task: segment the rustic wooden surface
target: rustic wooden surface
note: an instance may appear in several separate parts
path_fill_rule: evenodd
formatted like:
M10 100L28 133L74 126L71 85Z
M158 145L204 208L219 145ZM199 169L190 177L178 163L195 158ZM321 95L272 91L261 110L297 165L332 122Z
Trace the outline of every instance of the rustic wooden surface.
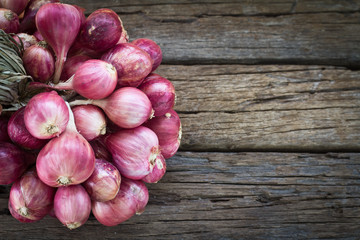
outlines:
M36 223L23 224L12 218L7 209L8 187L0 186L0 239L350 239L359 239L360 233L360 23L360 1L310 0L244 1L135 0L85 0L81 1L68 0L64 1L86 7L87 14L98 8L107 7L116 11L122 19L132 40L141 37L148 37L159 43L163 50L164 58L163 64L156 72L168 78L174 83L177 93L177 102L175 109L179 112L183 126L183 139L180 152L167 161L168 173L158 184L149 185L150 200L145 212L115 227L103 227L93 217L81 228L69 231L55 219L48 217Z

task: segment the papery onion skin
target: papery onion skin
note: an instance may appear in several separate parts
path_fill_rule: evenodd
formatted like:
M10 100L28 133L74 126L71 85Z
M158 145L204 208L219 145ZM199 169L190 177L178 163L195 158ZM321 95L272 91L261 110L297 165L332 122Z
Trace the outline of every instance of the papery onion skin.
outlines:
M77 132L74 121L72 112L71 111L69 122L67 128L59 137L51 139L41 150L38 155L36 163L36 166L39 177L44 183L50 186L55 187L79 184L85 181L90 177L94 170L95 164L95 157L91 146L83 136Z
M35 20L37 28L47 43L51 46L54 51L56 56L55 71L53 82L58 84L60 77L63 67L63 65L66 60L67 54L71 46L75 40L79 32L81 24L81 16L77 8L73 6L68 4L53 3L49 3L42 6L37 13Z
M0 4L2 8L9 9L16 13L18 15L19 15L24 11L26 7L29 2L29 0L0 0Z
M172 109L162 116L156 117L146 122L144 125L145 126L153 130L156 134L159 140L161 152L165 159L172 157L177 151L180 145L181 141L182 131L180 119L177 113Z
M122 18L119 18L120 20L122 30L121 35L117 43L117 44L124 43L128 43L129 41L129 36L123 25L123 23L121 19Z
M36 14L40 8L42 6L48 3L55 3L60 1L58 0L34 0L29 3L25 10L24 18L22 20L20 24L20 32L27 32L31 33L35 31L36 30L36 26L35 19ZM38 39L41 41L44 39Z
M32 220L24 217L17 213L13 208L10 203L9 201L8 203L8 208L12 216L19 221L22 222L27 223L34 222L37 220Z
M151 105L151 103L147 96L141 91L138 89L130 87L124 87L114 91L108 98L100 100L93 101L92 104L96 105L103 109L107 117L117 125L123 128L134 128L139 126L152 116L153 111Z
M109 162L112 162L112 158L111 154L108 150L104 141L104 140L106 137L106 135L102 135L104 136L99 136L99 137L89 142L92 147L94 151L95 155L96 158L105 160Z
M145 79L139 87L139 89L145 93L148 97L151 102L152 106L154 110L154 116L161 116L168 112L174 106L175 102L175 89L172 83L167 79L155 73L151 73L150 75L145 78Z
M24 117L25 107L22 107L14 113L13 114L9 120L7 129L10 137L13 142L19 145L24 148L29 149L39 149L43 147L47 142L47 140L42 139L38 139L31 135L29 131L27 130L25 126Z
M56 216L64 225L70 229L74 229L79 227L85 223L90 216L91 208L91 201L89 196L83 186L79 185L74 185L70 186L64 187L59 187L55 195L54 202L54 211Z
M24 33L19 33L15 35L14 38L17 43L21 44L21 42L22 42L24 49L25 50L31 46L36 44L38 41L36 37L35 36ZM21 41L20 40L21 38Z
M101 109L93 105L81 105L73 108L72 110L74 115L76 128L79 132L86 140L90 141L101 135L104 135L106 132L106 119L104 114Z
M1 116L0 119L0 142L10 142L11 140L8 134L7 128L9 119L3 116Z
M153 61L152 71L156 70L158 68L162 61L162 53L161 49L153 40L145 38L141 38L133 41L131 43L139 47L143 50L148 53Z
M100 159L95 159L95 168L93 173L83 184L89 195L92 200L103 202L111 200L115 198L120 188L121 176L118 170L115 166L108 162L104 160Z
M64 65L63 71L60 78L62 80L68 80L71 76L75 74L76 70L86 61L91 59L89 56L85 55L76 55L67 59L67 60Z
M5 185L10 184L17 180L24 172L28 166L25 158L26 156L25 152L18 147L10 143L2 142L1 141L0 148L0 185Z
M19 24L20 26L18 15L12 11L8 9L0 8L0 29L4 30L7 33L18 33L19 29Z
M148 128L141 126L133 129L127 129L121 130L106 137L105 143L112 155L114 164L119 170L122 176L132 179L137 180L141 179L150 173L155 163L155 159L159 153L159 143L156 134Z
M97 220L102 224L106 226L114 226L119 224L131 218L136 213L137 205L137 200L133 196L126 184L121 184L120 189L118 193L114 199L109 201L104 202L92 201L92 212Z
M110 64L106 62L101 60L93 59L85 62L76 70L75 75L73 81L73 87L77 93L81 95L86 98L93 99L102 99L107 97L115 90L117 82L117 72L115 68Z
M144 212L149 199L149 195L148 190L145 184L141 181L124 178L122 178L122 183L121 190L131 195L134 200L136 204L135 206L136 214L139 215Z
M103 52L115 46L119 39L121 35L122 31L122 26L119 18L117 14L113 10L104 8L103 9L99 9L90 14L86 20L82 29L79 36L79 40L81 44L90 49L95 50L99 52Z
M41 82L47 82L54 73L55 67L55 61L53 56L46 43L42 41L26 49L22 58L23 62L25 68L27 73L32 76L34 80Z
M24 221L24 218L33 221L37 221L41 219L47 215L52 208L55 192L55 188L50 187L43 183L38 177L34 168L24 173L22 177L13 184L10 191L9 204L13 211L11 212L14 218L15 218L22 222ZM17 218L19 214L22 218ZM15 212L18 214L13 214Z
M129 86L134 87L138 87L147 75L151 72L152 68L152 60L148 54L140 48L130 43L122 43L117 45L104 54L101 59L112 64L116 68L118 76L118 84L120 87Z
M165 175L166 171L166 163L165 158L161 155L163 154L158 154L157 159L156 157L155 165L153 169L148 175L141 179L145 182L148 183L156 183Z
M31 99L26 106L24 116L25 125L30 134L39 139L49 139L60 135L65 129L68 123L69 119L69 111L64 100L54 91L46 92L40 93L31 98Z

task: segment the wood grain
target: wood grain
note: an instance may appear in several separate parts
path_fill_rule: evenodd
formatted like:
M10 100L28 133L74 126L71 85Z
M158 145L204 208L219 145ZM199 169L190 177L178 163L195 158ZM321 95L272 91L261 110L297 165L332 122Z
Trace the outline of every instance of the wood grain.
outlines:
M192 64L216 63L261 64L317 64L349 66L353 68L360 68L360 46L356 43L360 42L359 1L278 1L274 4L270 1L201 1L197 2L189 1L151 1L147 3L128 1L96 1L92 0L81 2L82 6L88 9L87 13L91 13L95 9L102 7L107 7L112 9L120 15L130 36L131 40L143 37L153 39L161 46L164 56L164 63L177 64L181 63ZM80 4L75 1L66 1L70 3Z
M333 238L354 239L360 234L360 157L360 153L330 153L326 154L292 153L202 153L181 152L167 161L168 171L165 177L157 184L149 185L150 201L145 212L116 227L102 227L93 217L80 229L69 231L56 220L49 217L37 223L20 224L7 213L7 193L0 193L0 236L9 239L16 239L25 235L31 239L62 239L66 238L87 239L212 239L286 239L290 238L303 239Z
M177 94L177 101L175 108L180 114L183 126L182 150L198 151L260 150L293 151L360 151L360 76L359 71L353 71L342 68L319 66L293 66L259 65L255 66L237 65L208 65L192 66L164 65L157 72L171 80L175 87Z

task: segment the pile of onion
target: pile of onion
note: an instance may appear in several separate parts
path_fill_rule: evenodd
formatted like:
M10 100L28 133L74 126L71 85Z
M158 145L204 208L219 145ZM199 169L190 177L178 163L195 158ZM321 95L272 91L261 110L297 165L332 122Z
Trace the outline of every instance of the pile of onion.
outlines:
M156 183L162 179L166 172L166 160L174 155L180 146L181 134L180 118L174 110L175 100L175 89L171 81L153 72L159 67L162 60L161 48L152 40L143 37L129 42L129 37L119 16L111 9L97 9L86 18L84 14L85 9L75 5L63 4L56 0L0 0L0 27L8 33L15 33L14 40L24 49L21 56L26 73L31 76L33 81L27 86L26 105L20 106L16 111L3 113L0 120L0 184L8 185L12 184L8 206L13 217L22 222L32 222L40 220L47 215L54 216L64 225L70 229L78 228L86 222L92 212L96 219L103 225L112 226L122 223L135 215L144 212L149 199L147 184Z

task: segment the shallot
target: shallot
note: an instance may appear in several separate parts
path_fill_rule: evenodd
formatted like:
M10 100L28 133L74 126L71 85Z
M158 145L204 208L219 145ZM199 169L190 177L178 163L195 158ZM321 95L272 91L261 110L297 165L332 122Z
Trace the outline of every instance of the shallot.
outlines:
M141 38L133 41L131 43L139 47L149 54L153 61L152 71L156 70L161 63L162 59L162 53L161 49L153 40L145 38Z
M106 137L105 142L112 155L114 164L125 177L137 180L141 179L150 173L154 166L157 156L160 152L158 139L155 133L147 127L141 126L133 129L127 129L121 130Z
M168 80L155 73L148 75L139 87L139 89L143 91L148 97L151 102L152 106L154 110L154 116L162 116L174 106L175 102L175 89L172 83Z
M43 92L36 95L29 101L25 108L24 117L25 125L30 134L35 137L39 139L49 139L60 135L65 129L68 124L69 118L69 111L64 100L54 91L49 92Z
M162 155L167 159L173 156L177 151L180 145L182 133L181 123L178 114L171 108L166 114L162 116L156 117L146 122L144 125L145 126L153 130L156 134L159 140L160 147Z
M0 0L0 3L1 7L12 10L14 12L18 15L19 15L24 11L26 7L29 2L29 0Z
M36 44L38 42L37 38L33 35L31 35L24 33L19 33L14 36L15 41L19 43L20 44L22 43L25 50L31 46Z
M73 76L78 68L86 61L91 59L89 56L85 55L76 55L71 57L70 57L66 60L60 79L63 80L67 80L72 76Z
M8 134L7 128L9 119L3 116L1 116L0 119L0 142L10 142L11 140Z
M72 111L70 110L70 116L68 124L65 131L58 137L52 139L42 148L37 157L36 166L39 177L44 183L50 186L55 187L79 184L85 181L90 177L94 170L95 164L95 157L91 146L82 135L77 132Z
M104 138L106 138L106 135L103 135L89 142L91 145L94 151L95 155L95 157L99 159L103 159L109 162L112 162L112 158L111 154L107 149L106 145L104 142Z
M156 183L165 175L166 169L166 163L165 159L162 154L158 154L158 155L155 161L155 165L151 172L143 178L141 179L145 182L150 183Z
M122 178L122 182L121 191L127 192L127 193L131 195L135 203L135 206L136 214L139 215L144 212L149 199L149 195L148 190L145 184L141 181L124 178Z
M25 173L22 177L13 184L10 191L9 204L13 210L12 215L19 220L20 221L24 221L23 218L33 221L36 221L41 219L47 215L53 207L53 201L55 193L55 188L50 187L43 183L38 177L34 168ZM21 218L16 217L20 214ZM18 214L13 214L15 212Z
M53 3L49 3L42 6L37 13L35 20L37 28L47 43L51 46L54 51L56 56L55 71L53 82L58 84L65 60L66 62L67 53L71 46L75 40L78 33L80 29L81 23L81 17L80 13L77 8L73 6L68 4Z
M83 184L83 185L89 194L92 200L98 201L102 202L111 200L115 198L120 188L121 176L118 170L115 166L108 162L104 160L100 159L96 159L95 164L95 168L93 173Z
M19 24L20 26L18 15L12 11L8 9L0 8L0 29L4 30L7 33L17 33L19 30Z
M118 75L118 82L119 86L128 86L135 87L139 86L146 76L151 72L152 68L152 62L153 62L148 53L147 53L140 48L130 43L122 43L117 45L104 54L101 59L110 63L116 68Z
M55 195L54 202L54 211L56 216L62 224L63 223L68 229L74 229L79 227L85 223L89 217L91 210L91 201L89 196L85 189L80 185L74 185L70 186L64 187L59 187Z
M106 132L106 121L105 116L101 109L95 106L91 105L81 105L73 108L72 110L74 115L75 123L76 127L79 132L86 140L90 141L101 135L104 135Z

